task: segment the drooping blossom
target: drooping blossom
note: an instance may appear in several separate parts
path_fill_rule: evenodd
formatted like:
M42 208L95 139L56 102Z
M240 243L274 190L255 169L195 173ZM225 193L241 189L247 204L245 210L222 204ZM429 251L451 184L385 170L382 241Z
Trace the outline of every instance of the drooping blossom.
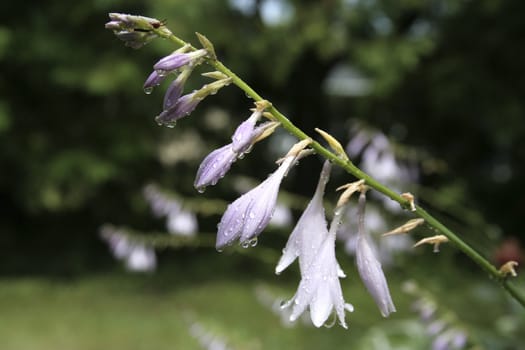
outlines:
M359 274L368 291L372 296L381 312L382 316L387 317L391 312L395 312L396 310L392 300L385 276L382 269L381 264L377 258L376 254L371 245L365 230L365 213L366 197L363 191L359 196L358 233L356 252L356 263Z
M276 267L276 273L279 274L285 269L298 257L301 271L305 271L317 253L322 243L326 238L328 232L323 203L324 191L330 175L331 167L331 162L325 161L315 193L296 225L289 237L281 258Z
M243 195L229 205L222 217L218 227L216 246L217 249L221 249L237 240L242 243L248 242L259 235L268 224L272 216L275 206L280 185L282 180L295 161L295 156L289 156L284 159L277 170L259 185Z
M216 242L216 248L220 250L238 240L245 246L249 245L264 229L268 224L273 214L275 207L280 184L290 169L304 153L304 148L310 144L312 140L308 139L301 141L294 145L285 157L281 159L278 169L265 180L257 186L244 194L228 206L218 225L218 230Z
M319 232L324 238L318 250L306 267L301 269L301 280L296 293L292 299L282 306L285 307L292 307L291 321L296 320L308 307L309 309L312 322L316 327L322 326L334 311L341 325L346 329L345 311L353 312L353 305L345 303L339 279L344 276L344 274L338 264L335 255L335 244L337 227L339 226L343 210L339 207L335 213L329 231L325 229Z

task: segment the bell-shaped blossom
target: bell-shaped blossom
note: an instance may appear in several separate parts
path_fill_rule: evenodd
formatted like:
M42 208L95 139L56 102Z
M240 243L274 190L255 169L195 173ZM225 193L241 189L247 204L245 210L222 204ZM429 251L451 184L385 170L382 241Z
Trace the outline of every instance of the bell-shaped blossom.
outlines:
M364 224L366 199L365 194L362 192L359 198L358 231L358 235L356 247L356 263L359 274L368 291L372 296L376 303L382 315L386 317L392 312L396 312L390 293L382 267L379 261L366 233Z
M315 193L313 197L297 223L289 238L285 248L283 250L283 254L275 270L278 275L285 269L298 257L301 271L306 271L307 267L315 257L322 243L326 238L328 234L327 225L323 203L324 191L330 175L331 165L329 161L325 161Z
M353 312L353 305L345 303L339 279L343 274L336 259L335 250L336 231L340 221L342 210L336 210L330 229L325 236L317 252L308 265L301 273L301 280L295 296L282 307L288 307L292 306L292 313L290 317L290 321L294 321L309 307L312 323L317 327L323 326L334 310L341 326L347 328L345 317L345 311Z
M244 194L228 206L219 223L216 244L216 248L220 250L238 240L243 244L255 238L262 232L269 222L275 209L278 192L282 180L296 160L296 155L291 155L284 158L278 169L259 185L248 192Z
M222 179L238 156L232 149L232 144L228 144L211 152L201 163L198 170L194 184L194 186L197 190L202 192L207 185L215 185L221 177Z
M301 271L301 280L295 296L282 307L288 307L293 306L290 320L294 321L309 307L312 323L317 327L323 325L334 311L341 325L346 329L345 311L353 312L353 305L345 303L339 279L345 276L336 259L335 250L336 233L344 211L340 208L336 209L329 231L327 230L324 215L324 210L315 207L323 203L318 204L315 196L305 213L319 217L310 224L314 225L310 230L321 237L321 241L317 238L306 227L300 231L295 232L302 232L292 240L288 248L293 249L298 253ZM325 163L316 192L321 198L329 175L330 166ZM294 259L296 254L289 254L285 250L276 270L286 267ZM308 217L303 214L302 219L304 224L309 222ZM309 238L313 239L311 248L307 247Z
M166 72L172 71L181 67L189 64L207 55L207 51L203 49L199 49L191 52L181 52L177 51L159 60L153 67L157 71L162 75L165 71Z

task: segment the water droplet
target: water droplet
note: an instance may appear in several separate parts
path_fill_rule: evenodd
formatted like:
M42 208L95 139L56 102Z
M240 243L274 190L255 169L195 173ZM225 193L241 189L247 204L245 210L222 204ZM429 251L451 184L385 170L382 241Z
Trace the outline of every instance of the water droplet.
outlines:
M250 242L249 241L245 241L241 243L242 248L248 248L250 246Z
M206 188L207 187L202 186L204 187L200 187L196 188L197 191L202 194L203 193L205 192Z
M258 240L256 236L255 238L254 238L249 241L249 245L252 247L254 247L258 244Z
M168 71L160 69L156 70L157 74L161 77L163 77L167 75Z
M144 88L144 93L149 95L150 94L152 93L153 89L153 87L148 87Z
M249 214L249 218L252 219L256 218L255 217L255 213L254 212L250 212Z
M221 249L216 249L218 253L222 253L224 251Z

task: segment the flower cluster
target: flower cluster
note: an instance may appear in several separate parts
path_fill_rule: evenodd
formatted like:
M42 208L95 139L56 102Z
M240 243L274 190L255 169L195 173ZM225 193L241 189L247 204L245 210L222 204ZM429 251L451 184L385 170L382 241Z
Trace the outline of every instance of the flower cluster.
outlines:
M359 219L361 228L358 233L358 250L356 263L361 277L367 288L376 301L384 317L388 316L391 312L395 311L381 266L369 244L364 228L364 194L366 188L361 181L345 186L346 190L339 201L329 228L327 228L323 203L323 198L325 187L328 181L331 167L328 161L324 164L315 194L297 223L295 228L290 236L276 269L278 275L298 257L301 274L301 281L294 297L283 306L292 308L290 319L294 320L308 308L313 324L317 327L323 326L334 310L341 325L346 329L345 311L353 311L353 305L344 302L339 279L346 277L336 260L335 253L336 234L350 197L355 191L360 191L360 214Z
M292 232L276 268L276 274L280 273L297 259L299 263L301 278L296 294L282 306L289 314L291 323L309 310L311 321L317 328L326 323L331 314L335 314L341 325L346 328L346 311L353 311L353 306L345 302L340 280L346 276L337 261L335 249L337 232L347 211L352 193L360 193L358 212L358 231L356 235L356 263L361 279L378 306L382 315L386 317L395 310L380 262L365 230L365 193L367 188L362 180L340 187L344 190L336 206L332 220L328 227L323 202L325 188L330 177L331 165L327 160L322 169L316 191ZM281 183L291 169L303 157L312 153L311 139L305 138L297 143L277 162L278 168L258 185L244 193L227 207L217 227L216 249L220 251L237 242L243 247L255 246L261 233L269 225L277 205L277 199ZM153 71L144 84L144 92L149 93L169 76L177 76L171 82L165 94L162 111L156 118L157 124L173 127L179 119L191 113L204 98L231 83L232 79L223 73L211 72L204 75L216 80L199 89L184 95L184 86L196 66L204 62L217 63L213 46L204 36L198 35L203 48L198 50L187 44L154 64ZM258 100L251 115L236 128L229 143L209 153L200 164L193 186L201 193L208 186L216 184L230 169L233 163L242 158L249 152L255 143L269 136L280 125L268 111L272 108L270 103L264 100ZM149 187L145 194L158 215L178 217L181 213L180 206L167 200ZM106 25L122 38L123 32L134 32L139 28L139 33L148 33L145 27L156 25L147 21L142 28L136 23L142 20L123 16L111 16L112 21ZM349 161L344 149L334 137L322 130L316 129L340 158ZM126 42L138 47L137 40ZM261 122L263 117L270 120Z

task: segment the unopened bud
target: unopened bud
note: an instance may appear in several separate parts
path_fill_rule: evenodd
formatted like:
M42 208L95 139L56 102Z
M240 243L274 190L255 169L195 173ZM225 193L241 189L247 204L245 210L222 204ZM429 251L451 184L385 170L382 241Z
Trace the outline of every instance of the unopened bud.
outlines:
M511 275L513 277L517 277L517 273L515 269L518 265L518 262L514 261L508 261L499 268L499 270L500 274L504 277L506 277L509 275Z
M447 237L443 235L436 235L434 236L425 238L421 240L414 244L414 248L424 244L431 244L434 246L433 251L435 253L439 252L439 247L441 243L445 243L449 241Z
M316 133L317 132L326 140L329 145L342 160L348 161L349 159L344 149L338 140L328 133L318 128L315 128Z
M418 219L412 219L407 222L403 225L381 235L383 236L387 236L391 235L408 233L409 232L418 226L424 223L425 220L421 218L416 218Z
M354 193L359 191L363 193L367 191L367 186L365 185L365 181L361 179L361 180L343 185L337 188L336 191L339 191L344 189L344 191L341 195L337 203L336 207L339 207L346 204Z
M401 197L406 200L407 200L411 211L416 211L415 203L414 200L415 200L414 196L410 193L406 192L408 193L405 193L401 194Z

